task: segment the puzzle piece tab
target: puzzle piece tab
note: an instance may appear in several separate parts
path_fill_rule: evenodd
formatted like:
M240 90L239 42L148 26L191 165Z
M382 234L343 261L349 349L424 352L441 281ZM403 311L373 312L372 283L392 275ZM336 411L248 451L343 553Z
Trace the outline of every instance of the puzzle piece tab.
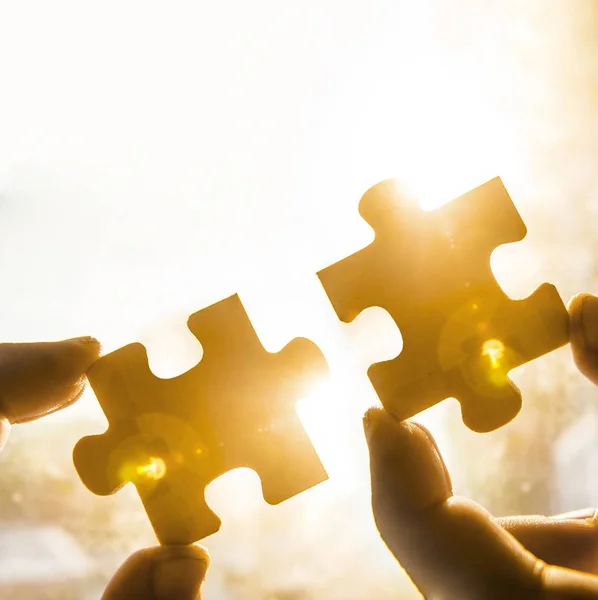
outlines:
M401 420L412 416L446 398L455 397L461 404L463 421L472 430L482 432L494 430L510 421L521 409L521 394L507 376L509 370L568 343L568 317L566 309L554 285L543 284L527 299L514 301L504 293L494 278L490 265L490 255L497 246L524 239L526 228L500 179L496 178L433 211L427 212L402 199L395 180L386 180L369 189L359 202L360 215L375 229L375 239L369 246L319 272L319 277L340 319L348 323L367 307L380 306L391 315L403 336L403 350L396 358L371 365L368 375L385 408Z
M140 344L130 344L99 359L88 373L88 378L109 422L106 433L82 438L74 449L74 463L83 482L93 492L100 495L112 494L129 481L135 484L159 540L162 544L189 544L216 532L221 522L205 502L204 488L221 474L238 467L250 467L261 477L264 500L271 504L277 504L327 479L327 475L295 411L295 402L309 393L310 386L328 373L327 363L317 346L306 339L295 339L278 353L269 353L262 347L237 294L191 315L187 326L203 345L204 355L199 364L177 378L163 379L154 376L149 367L146 349Z

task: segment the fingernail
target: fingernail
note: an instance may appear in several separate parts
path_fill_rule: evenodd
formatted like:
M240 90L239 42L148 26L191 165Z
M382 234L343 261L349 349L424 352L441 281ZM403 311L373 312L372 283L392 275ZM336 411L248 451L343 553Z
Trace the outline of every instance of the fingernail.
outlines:
M91 336L81 336L83 337L72 338L66 341L71 343L91 352L96 355L98 355L101 349L101 343L95 338Z
M93 337L88 336L73 338L63 341L66 354L69 355L69 362L74 368L82 372L86 372L99 357L101 349L101 345L99 341Z
M387 446L393 446L392 439L395 433L395 421L383 408L374 406L367 410L363 417L363 424L365 436L368 443L375 438L378 445Z
M91 336L79 336L81 337L71 338L72 341L77 341L82 343L86 343L99 344L98 340L95 338Z
M179 600L197 600L209 565L209 560L195 557L177 557L159 562L154 566L153 575L154 592L156 600L171 600L175 598Z
M414 422L408 421L399 422L382 409L370 409L366 414L368 418L366 434L370 451L370 467L374 492L392 496L395 506L407 510L418 510L426 507L433 503L442 501L452 494L451 482L434 440L426 429Z
M596 518L597 509L592 507L581 509L560 514L549 517L554 520L580 520L587 519Z
M366 439L368 438L368 431L370 427L371 423L371 420L370 413L376 409L372 407L366 411L363 417L363 426Z
M598 350L598 296L588 295L583 297L581 310L583 331L586 344L590 349Z
M9 420L5 416L0 415L0 452L6 444L11 428Z

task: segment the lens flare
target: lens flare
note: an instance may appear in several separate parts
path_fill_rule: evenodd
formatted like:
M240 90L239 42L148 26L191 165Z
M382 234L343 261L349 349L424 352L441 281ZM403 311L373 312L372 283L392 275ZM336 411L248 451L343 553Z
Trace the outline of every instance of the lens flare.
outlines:
M160 480L166 475L166 465L163 459L156 457L150 457L148 462L145 464L137 466L136 471L137 475L145 477L154 480Z
M490 361L491 365L493 369L498 369L504 356L505 351L505 347L503 343L499 340L495 339L491 339L484 342L482 350L482 356L488 357Z

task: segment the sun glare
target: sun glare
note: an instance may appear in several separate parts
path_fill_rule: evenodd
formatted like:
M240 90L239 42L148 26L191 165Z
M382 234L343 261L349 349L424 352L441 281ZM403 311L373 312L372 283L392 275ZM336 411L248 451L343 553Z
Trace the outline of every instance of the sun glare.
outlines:
M372 174L367 184L373 185L379 181L382 170L390 177L397 177L402 190L424 210L429 211L449 202L460 195L498 175L521 173L525 160L523 153L513 142L513 125L509 115L497 110L495 101L482 84L488 68L483 64L468 64L467 71L441 49L429 48L425 54L414 56L399 78L385 77L382 82L373 82L374 89L365 86L362 103L370 108L363 143L368 147L368 154L362 168ZM480 74L480 82L471 78L471 70ZM409 94L405 93L405 81L409 82Z
M160 480L166 475L166 465L163 459L156 457L150 457L147 463L137 466L136 471L137 475L153 480Z
M357 407L350 405L351 399L350 395L342 390L342 386L333 381L318 385L309 396L300 400L297 404L297 412L321 459L330 476L334 479L332 487L342 487L351 477L354 472L356 448L360 447L363 443L363 433L361 425L361 414L366 407Z

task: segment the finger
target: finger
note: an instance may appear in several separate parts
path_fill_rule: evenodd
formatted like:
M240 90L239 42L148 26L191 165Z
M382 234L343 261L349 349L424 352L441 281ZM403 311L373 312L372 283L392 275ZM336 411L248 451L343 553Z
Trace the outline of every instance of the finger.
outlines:
M425 597L454 598L534 598L541 586L536 570L540 562L491 518L483 508L473 502L453 496L448 473L434 441L426 429L413 422L398 422L383 410L371 409L366 415L365 422L370 454L373 511L377 525L383 539Z
M598 386L598 297L590 294L579 294L569 301L568 308L570 319L570 332L571 346L574 360L581 373Z
M99 356L100 346L98 341L90 337L84 337L55 342L29 343L10 343L0 344L0 412L10 423L22 423L55 411L71 404L81 395L85 384L85 372Z
M210 561L207 551L199 545L191 546L161 546L138 551L126 560L113 577L105 591L102 600L197 600L201 598L201 589Z
M501 518L495 520L517 539L524 546L537 557L547 563L591 573L598 574L598 524L595 518L596 509L591 508L577 514L571 513L556 517L534 516L522 516Z

